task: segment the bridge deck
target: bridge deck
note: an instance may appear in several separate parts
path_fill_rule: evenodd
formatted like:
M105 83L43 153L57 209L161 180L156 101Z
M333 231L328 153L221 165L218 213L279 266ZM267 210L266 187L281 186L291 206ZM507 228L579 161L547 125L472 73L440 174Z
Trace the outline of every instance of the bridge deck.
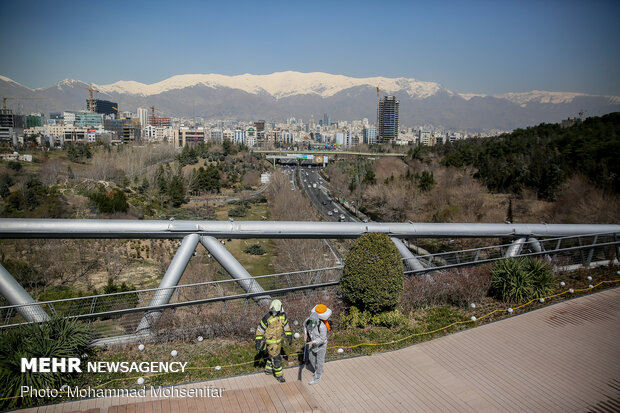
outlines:
M223 399L120 400L111 398L68 403L28 410L41 412L84 411L102 412L250 411L288 412L292 411L357 412L395 411L412 412L440 411L445 412L569 412L590 411L597 412L620 411L620 287L553 305L528 313L391 352L329 362L321 383L315 387L306 385L311 375L306 369L302 382L297 382L298 369L285 369L286 385L279 384L262 373L187 385L197 387L208 385L225 389Z

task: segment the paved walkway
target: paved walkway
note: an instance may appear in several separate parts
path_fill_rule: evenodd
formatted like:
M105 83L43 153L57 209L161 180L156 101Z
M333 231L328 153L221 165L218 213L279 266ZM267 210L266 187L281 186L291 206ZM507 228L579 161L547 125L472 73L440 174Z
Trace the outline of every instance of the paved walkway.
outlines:
M601 412L620 411L620 287L552 305L528 313L391 352L329 362L320 385L307 386L311 373L304 371L303 382L297 382L298 369L285 369L286 385L279 385L273 378L258 374L185 385L192 387L224 388L224 397L216 400L208 398L151 400L103 399L87 400L28 410L34 412L61 412L82 411L105 412L260 411L281 412L304 411L343 412L430 412Z

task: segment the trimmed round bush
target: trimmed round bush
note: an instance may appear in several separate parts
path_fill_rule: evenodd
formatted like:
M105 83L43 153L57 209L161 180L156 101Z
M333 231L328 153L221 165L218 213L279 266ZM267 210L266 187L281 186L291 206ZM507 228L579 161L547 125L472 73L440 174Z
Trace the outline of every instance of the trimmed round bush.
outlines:
M395 309L399 303L403 289L404 271L401 257L396 247L392 241L386 234L370 233L362 236L354 242L345 259L345 265L341 282L341 288L344 299L361 310L367 310L374 314Z

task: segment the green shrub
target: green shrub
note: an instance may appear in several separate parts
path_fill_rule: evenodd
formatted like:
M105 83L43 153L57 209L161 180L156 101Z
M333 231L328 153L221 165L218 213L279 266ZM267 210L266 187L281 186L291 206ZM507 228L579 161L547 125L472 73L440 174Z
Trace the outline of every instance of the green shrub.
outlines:
M391 328L399 327L408 323L408 318L401 313L399 309L395 309L395 310L383 312L375 315L371 317L370 323L375 326L380 326L384 327Z
M248 254L255 255L262 255L266 253L266 250L263 245L262 245L258 243L254 243L256 244L252 244L245 247L244 252Z
M380 327L385 327L390 328L399 327L408 323L408 318L397 309L390 311L385 311L374 315L366 310L361 312L356 306L351 306L347 311L341 313L341 325L345 328L364 328L369 325Z
M10 160L7 165L8 168L18 172L22 169L22 166L20 162L14 160Z
M444 222L451 222L454 217L460 212L460 207L457 205L446 205L443 207L433 215L433 222L441 223Z
M31 386L37 389L58 389L64 384L69 384L74 374L57 372L43 373L21 373L21 358L37 358L41 357L60 358L78 357L87 352L92 335L85 325L74 320L58 318L52 318L49 322L20 326L0 333L0 389L2 389L2 397L11 397L20 395L21 386ZM0 408L9 408L22 407L32 404L33 398L24 397L0 401Z
M360 311L356 306L351 306L347 312L341 312L341 323L344 328L364 328L370 323L371 315L368 311Z
M533 258L509 258L495 263L491 272L492 276L491 289L490 294L495 297L506 302L515 303L520 303L525 302L548 295L552 290L554 284L555 284L551 269L547 263Z
M392 241L386 234L370 233L362 236L355 241L347 254L341 282L341 288L344 299L362 310L367 310L374 314L394 309L399 304L403 288L403 265L401 257L396 247Z
M99 190L91 192L88 196L90 200L94 202L101 213L127 212L129 205L127 201L127 197L123 191L116 189L106 192L104 187L100 187Z
M539 298L547 296L552 292L556 282L549 263L540 259L530 258L525 258L523 262L523 270L530 274L533 280L532 288L533 290L533 298Z
M244 217L247 215L248 209L246 205L242 204L230 209L228 212L228 216L231 217Z

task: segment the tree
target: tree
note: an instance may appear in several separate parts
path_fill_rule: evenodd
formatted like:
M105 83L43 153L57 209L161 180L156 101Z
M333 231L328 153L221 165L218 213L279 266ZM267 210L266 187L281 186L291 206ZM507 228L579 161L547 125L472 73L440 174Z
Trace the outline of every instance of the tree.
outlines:
M363 184L372 185L376 184L376 180L375 173L372 169L368 169L366 172L366 173L362 182Z
M178 175L174 175L171 179L168 185L167 192L168 197L170 202L174 207L178 207L185 202L185 190L184 183L182 177Z
M424 171L423 171L421 175L418 176L418 186L421 191L425 192L430 191L435 184L435 182L434 177L432 172Z
M125 193L117 188L107 192L102 185L98 190L90 193L88 197L94 202L101 213L105 213L126 212L129 207Z
M17 172L19 172L22 168L22 167L21 163L17 161L12 160L8 162L7 167Z
M5 173L0 178L0 196L4 199L6 199L10 194L10 188L13 184L14 183L12 178L10 175Z
M355 241L347 254L341 282L341 290L346 301L362 310L367 310L374 314L394 309L398 305L403 290L404 272L402 260L397 248L392 241L386 234L374 233L369 233L362 236Z

